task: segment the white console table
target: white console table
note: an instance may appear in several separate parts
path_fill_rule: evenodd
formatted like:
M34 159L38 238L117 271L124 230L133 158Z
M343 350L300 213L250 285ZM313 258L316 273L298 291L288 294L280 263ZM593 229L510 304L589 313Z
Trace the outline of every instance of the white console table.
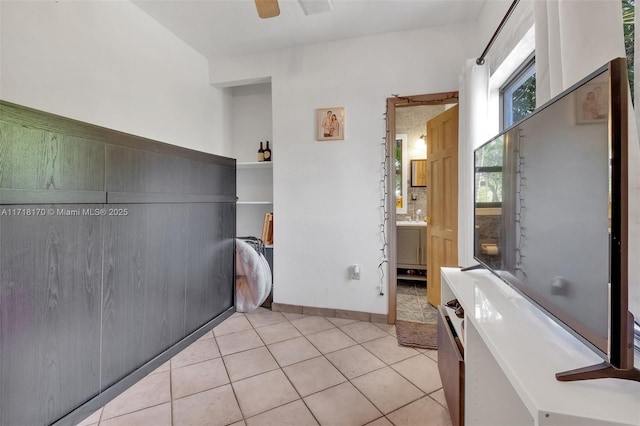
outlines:
M456 298L465 310L464 331L461 330L461 321L449 308L449 316L458 335L463 336L464 354L464 416L466 425L574 425L578 426L599 425L640 425L640 383L618 379L604 379L570 382L560 382L555 379L555 373L601 363L601 359L578 339L556 323L531 302L486 270L462 271L456 268L442 268L442 304Z

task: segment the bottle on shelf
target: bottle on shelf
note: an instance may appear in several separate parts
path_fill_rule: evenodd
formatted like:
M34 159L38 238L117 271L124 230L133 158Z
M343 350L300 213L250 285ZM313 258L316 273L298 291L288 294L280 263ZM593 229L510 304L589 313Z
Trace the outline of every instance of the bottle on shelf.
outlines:
M260 145L260 147L258 151L258 161L260 162L265 161L264 154L263 143L261 140Z
M271 150L269 147L269 142L267 139L266 143L266 147L264 150L264 161L271 161Z

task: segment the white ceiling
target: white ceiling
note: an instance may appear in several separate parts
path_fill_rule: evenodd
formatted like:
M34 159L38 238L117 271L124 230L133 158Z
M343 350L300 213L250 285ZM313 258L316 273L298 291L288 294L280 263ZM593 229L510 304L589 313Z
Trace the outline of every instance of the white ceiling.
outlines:
M331 41L368 35L476 21L486 0L333 0L334 11L306 16L297 0L279 0L281 15L268 19L259 19L253 0L133 0L134 4L207 58L215 58L250 54L300 45Z

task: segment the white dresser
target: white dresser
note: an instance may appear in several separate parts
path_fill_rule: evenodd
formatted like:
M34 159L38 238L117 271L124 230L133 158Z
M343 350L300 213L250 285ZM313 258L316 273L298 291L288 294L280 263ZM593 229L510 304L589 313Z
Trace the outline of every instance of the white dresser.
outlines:
M454 411L458 407L467 425L627 425L640 425L640 383L618 379L604 379L570 382L560 382L555 379L555 373L601 363L602 359L571 334L552 320L536 306L485 269L462 272L459 268L442 268L442 304L456 298L464 309L464 326L451 309L443 307L455 334L462 337L463 354L457 352L463 362L459 387L451 378L443 377L448 403ZM450 366L455 364L451 354L457 351L456 347L439 347L439 363ZM443 374L451 374L451 366ZM446 335L438 343L446 342Z

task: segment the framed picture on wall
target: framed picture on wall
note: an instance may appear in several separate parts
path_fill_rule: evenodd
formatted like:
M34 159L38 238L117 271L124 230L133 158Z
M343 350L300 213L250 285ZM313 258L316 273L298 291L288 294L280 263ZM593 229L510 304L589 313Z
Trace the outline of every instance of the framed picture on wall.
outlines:
M344 107L334 107L330 108L320 108L316 110L317 122L317 141L344 140L344 130L345 124L344 111Z
M608 116L608 81L601 82L593 82L585 85L576 91L576 120L578 124L599 123L607 122Z

